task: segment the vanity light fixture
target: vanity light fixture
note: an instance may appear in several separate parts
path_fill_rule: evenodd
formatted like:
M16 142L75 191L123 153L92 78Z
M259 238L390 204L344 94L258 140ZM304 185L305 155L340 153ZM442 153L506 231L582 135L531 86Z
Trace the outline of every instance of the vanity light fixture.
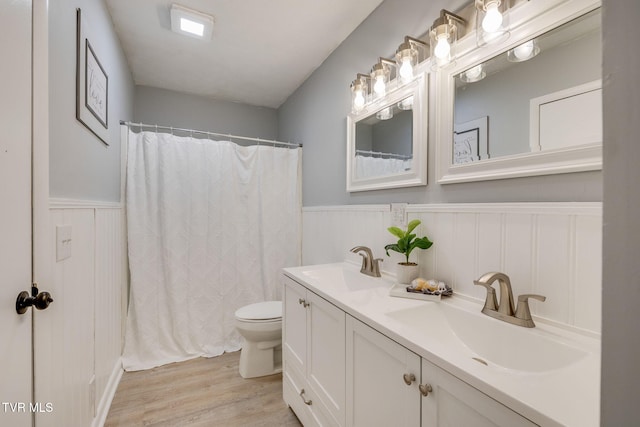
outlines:
M413 108L413 96L411 96L404 99L397 103L397 107L401 110L412 110Z
M390 78L390 66L394 66L397 64L395 62L389 59L385 58L379 58L379 62L375 64L372 68L370 76L373 89L372 93L374 97L379 98L386 96L386 91Z
M476 37L477 45L480 46L505 40L509 37L509 16L505 13L509 7L509 0L475 0L475 8L477 9L476 18Z
M352 81L351 85L352 101L352 111L355 113L362 111L368 101L369 91L369 83L370 77L364 74L358 73L356 79Z
M388 120L392 118L393 118L393 111L392 107L386 107L388 108L384 108L376 113L376 118L380 120Z
M513 62L522 62L531 59L537 55L540 51L538 44L536 39L532 39L512 49L507 52L507 57L508 61Z
M170 11L171 21L171 28L173 32L200 39L206 40L210 40L212 36L214 21L214 17L210 15L187 8L177 4L172 4Z
M479 64L465 71L460 74L460 80L464 82L469 83L477 82L483 79L486 75L483 64Z
M404 41L398 48L395 55L396 61L396 67L398 71L398 76L401 84L406 84L413 80L414 76L414 69L419 61L419 54L417 46L421 46L426 49L428 44L418 39L409 36L405 36Z
M443 9L440 13L440 15L434 22L429 31L430 41L430 54L433 59L432 64L433 69L445 66L455 61L455 49L459 31L459 27L466 28L466 21L461 17Z

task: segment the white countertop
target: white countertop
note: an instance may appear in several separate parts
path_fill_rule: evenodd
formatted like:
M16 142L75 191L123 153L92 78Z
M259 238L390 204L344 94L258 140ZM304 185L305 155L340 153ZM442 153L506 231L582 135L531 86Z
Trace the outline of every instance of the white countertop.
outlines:
M530 329L508 324L481 314L481 305L461 297L452 296L439 302L432 302L392 297L388 293L394 282L391 276L372 278L359 273L359 267L347 262L284 269L283 273L354 317L455 376L539 425L599 426L600 390L600 340L578 332L538 322L535 328ZM426 308L430 304L447 304L462 310L485 317L497 327L519 328L514 333L533 334L567 344L585 354L579 360L557 369L534 371L510 369L491 363L486 366L472 359L476 354L460 340L440 336L438 324L412 325L393 313L403 313L412 308Z

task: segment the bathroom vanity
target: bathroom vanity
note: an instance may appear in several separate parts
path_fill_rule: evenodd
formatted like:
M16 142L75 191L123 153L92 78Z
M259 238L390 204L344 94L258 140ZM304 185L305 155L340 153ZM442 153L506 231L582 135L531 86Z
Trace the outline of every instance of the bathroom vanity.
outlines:
M482 302L456 296L437 302L390 297L389 290L393 285L393 277L372 278L359 273L358 267L348 262L285 269L283 276L283 397L304 425L357 426L422 426L446 425L503 426L562 425L586 426L599 424L600 343L597 338L537 321L537 327L530 329L508 324L481 314Z

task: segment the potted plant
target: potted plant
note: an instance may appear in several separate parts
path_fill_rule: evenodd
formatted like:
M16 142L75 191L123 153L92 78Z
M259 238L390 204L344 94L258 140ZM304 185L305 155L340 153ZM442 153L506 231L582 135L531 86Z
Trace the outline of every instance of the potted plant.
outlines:
M411 232L422 222L416 219L409 222L406 231L394 226L388 228L389 232L398 238L397 243L389 244L385 246L386 255L389 256L389 250L404 254L406 261L398 263L397 274L398 283L408 284L419 275L419 267L417 263L409 261L410 254L415 248L426 249L430 248L434 242L429 240L427 236L419 238Z

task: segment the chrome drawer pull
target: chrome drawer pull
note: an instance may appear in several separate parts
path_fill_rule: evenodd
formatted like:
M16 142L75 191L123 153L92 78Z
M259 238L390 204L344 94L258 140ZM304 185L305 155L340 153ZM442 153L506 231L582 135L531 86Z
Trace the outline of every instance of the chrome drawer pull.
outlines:
M306 390L302 389L301 390L299 394L303 401L306 405L312 405L312 400L309 400L305 399L304 395L305 391Z

